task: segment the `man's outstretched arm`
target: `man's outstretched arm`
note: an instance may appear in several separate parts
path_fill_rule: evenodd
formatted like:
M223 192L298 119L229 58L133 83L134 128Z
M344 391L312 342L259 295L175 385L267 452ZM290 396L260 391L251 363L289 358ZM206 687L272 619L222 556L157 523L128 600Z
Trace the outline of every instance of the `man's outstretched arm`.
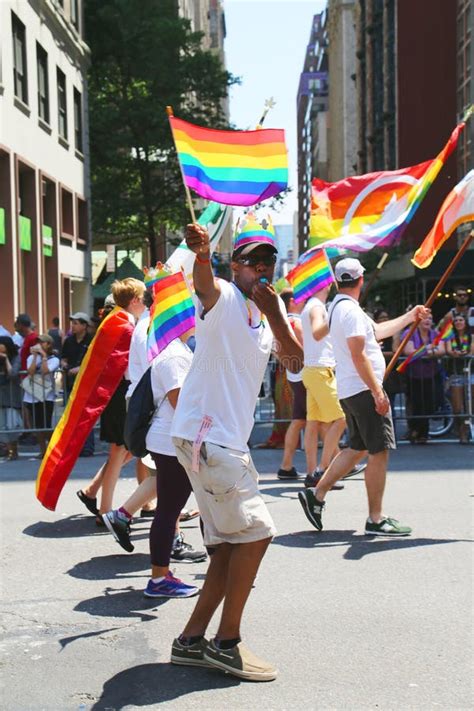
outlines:
M187 224L185 235L186 243L189 249L196 254L193 271L193 279L195 292L204 308L207 313L215 304L219 298L220 294L220 289L218 283L215 279L212 270L210 258L210 246L209 235L207 231L203 226L196 223Z

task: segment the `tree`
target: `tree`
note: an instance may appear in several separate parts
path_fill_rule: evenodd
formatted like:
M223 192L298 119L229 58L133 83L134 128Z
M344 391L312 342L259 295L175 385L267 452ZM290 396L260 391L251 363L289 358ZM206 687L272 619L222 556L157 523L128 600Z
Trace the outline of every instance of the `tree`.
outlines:
M223 68L219 56L201 48L202 33L191 32L189 21L179 17L176 0L85 0L86 36L92 55L89 77L89 98L93 233L95 244L118 243L127 249L149 244L151 264L165 256L166 231L180 229L188 219L182 180L166 112L166 105L172 105L178 117L203 125L226 127L221 105L234 78Z

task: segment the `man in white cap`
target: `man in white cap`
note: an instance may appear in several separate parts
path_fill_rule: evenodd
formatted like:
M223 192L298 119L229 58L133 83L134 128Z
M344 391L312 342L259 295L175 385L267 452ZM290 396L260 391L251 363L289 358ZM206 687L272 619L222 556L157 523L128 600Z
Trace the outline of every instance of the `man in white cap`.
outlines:
M368 454L368 462L365 474L369 513L364 532L368 535L393 536L405 536L411 534L411 528L400 524L396 519L383 514L382 505L389 451L396 448L394 430L388 397L383 388L385 361L378 342L397 333L416 319L426 318L431 312L423 306L417 306L398 318L376 324L364 313L358 302L363 285L364 268L357 258L344 258L335 265L335 276L339 292L329 309L329 328L335 356L338 397L346 418L349 435L349 448L344 450L333 460L316 487L299 493L299 498L308 519L317 530L322 530L322 512L326 495L336 482L347 474L359 460Z

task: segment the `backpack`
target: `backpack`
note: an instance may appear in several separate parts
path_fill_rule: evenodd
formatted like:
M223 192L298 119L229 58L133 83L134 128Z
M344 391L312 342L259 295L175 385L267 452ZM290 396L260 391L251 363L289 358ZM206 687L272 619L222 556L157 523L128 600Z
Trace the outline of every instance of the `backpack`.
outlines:
M151 424L152 419L156 409L154 402L153 392L151 384L151 365L145 372L139 381L128 403L124 429L124 439L126 448L135 456L141 458L147 454L146 443L146 437Z

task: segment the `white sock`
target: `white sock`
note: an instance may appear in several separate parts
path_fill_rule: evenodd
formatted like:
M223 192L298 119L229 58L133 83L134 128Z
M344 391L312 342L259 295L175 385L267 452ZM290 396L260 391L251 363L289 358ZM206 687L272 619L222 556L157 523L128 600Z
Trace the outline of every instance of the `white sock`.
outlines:
M154 584L156 584L164 580L166 576L162 576L162 577L155 578L151 578L151 579Z

